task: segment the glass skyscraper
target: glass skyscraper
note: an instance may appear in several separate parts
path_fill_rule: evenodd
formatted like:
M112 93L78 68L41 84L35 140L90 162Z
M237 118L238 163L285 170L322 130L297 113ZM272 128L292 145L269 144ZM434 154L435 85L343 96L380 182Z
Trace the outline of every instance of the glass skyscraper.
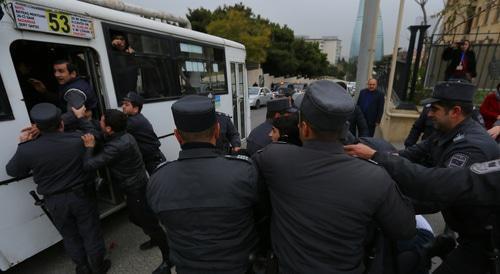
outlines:
M352 37L350 51L349 60L356 60L359 54L361 35L363 20L365 0L360 0L359 4L357 17ZM375 61L380 61L383 57L384 47L383 49L384 44L383 39L383 31L382 18L380 12L377 19L377 28L375 50Z

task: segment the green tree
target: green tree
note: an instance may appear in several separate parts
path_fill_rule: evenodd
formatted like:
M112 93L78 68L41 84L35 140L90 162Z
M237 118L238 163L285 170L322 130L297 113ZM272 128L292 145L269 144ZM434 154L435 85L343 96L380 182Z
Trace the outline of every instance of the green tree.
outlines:
M201 8L193 9L188 8L188 14L186 14L187 19L191 22L192 28L194 30L202 32L207 33L206 26L210 24L209 23L213 21L214 16L212 12L210 10L200 7Z
M295 55L299 62L298 73L304 76L311 78L327 75L328 67L329 63L328 63L326 54L321 53L318 43L306 42L304 39L300 38L293 41L293 47Z
M257 63L258 64L263 63L266 59L266 50L270 44L271 29L266 23L261 20L250 18L246 12L234 9L230 9L224 17L212 21L206 28L208 33L245 44L247 55L247 62Z
M275 23L270 23L271 31L271 42L270 46L267 50L267 59L262 65L263 71L275 76L283 76L296 75L299 62L294 53L292 45L294 41L294 32L285 25L283 27Z

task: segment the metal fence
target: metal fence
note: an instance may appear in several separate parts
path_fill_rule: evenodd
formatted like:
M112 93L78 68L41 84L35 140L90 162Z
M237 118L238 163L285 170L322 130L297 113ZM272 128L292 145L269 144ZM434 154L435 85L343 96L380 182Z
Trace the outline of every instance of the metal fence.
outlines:
M426 68L423 79L423 87L430 90L437 82L445 80L445 71L450 61L442 60L442 55L445 49L452 43L460 41L465 38L471 42L471 48L474 52L476 57L476 68L477 76L472 82L477 86L479 90L494 90L500 79L500 50L496 50L500 47L500 33L475 33L473 34L436 34L430 37L425 44L423 62L421 67Z

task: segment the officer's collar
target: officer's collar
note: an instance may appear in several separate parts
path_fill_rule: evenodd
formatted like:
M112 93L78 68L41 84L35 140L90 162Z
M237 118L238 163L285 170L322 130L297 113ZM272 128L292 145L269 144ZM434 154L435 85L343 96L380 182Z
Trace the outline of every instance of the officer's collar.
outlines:
M179 160L198 158L212 158L221 156L221 152L213 145L209 143L193 142L189 143L188 143L181 145L182 149L179 153Z
M473 121L471 117L468 117L465 119L460 123L456 126L449 132L441 134L441 136L438 141L438 145L441 146L453 139L458 133L462 131L462 129Z
M330 142L314 140L310 140L303 143L303 147L310 149L318 150L323 151L334 154L343 154L344 150L343 145L339 142Z

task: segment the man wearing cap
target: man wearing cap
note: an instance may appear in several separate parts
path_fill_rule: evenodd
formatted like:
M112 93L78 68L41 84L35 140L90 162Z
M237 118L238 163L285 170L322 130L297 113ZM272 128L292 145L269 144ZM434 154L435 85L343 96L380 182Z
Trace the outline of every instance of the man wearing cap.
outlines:
M300 105L299 133L303 143L302 147L289 144L273 143L255 154L254 159L260 174L261 183L268 188L272 206L271 223L271 236L273 249L278 259L281 273L363 273L365 266L363 262L364 244L369 241L368 236L371 225L375 223L379 226L385 236L391 239L410 239L415 233L415 217L410 203L403 198L395 184L383 169L369 162L351 157L345 154L340 140L348 116L354 109L354 103L348 94L337 84L326 80L314 82L308 86Z
M247 138L247 151L250 156L256 153L256 152L272 142L272 141L269 135L272 129L272 120L277 117L284 113L286 110L290 108L290 103L289 99L285 98L276 99L269 101L267 105L266 120L258 126L252 130Z
M113 109L105 111L101 118L100 122L101 130L105 136L105 141L102 151L95 155L93 155L95 144L95 137L91 134L85 134L82 139L86 148L83 160L83 168L87 171L92 171L107 166L110 172L111 178L120 188L126 195L126 203L130 221L141 228L151 239L154 245L158 246L162 254L163 261L153 274L157 274L170 273L171 265L168 258L169 254L169 250L166 239L166 235L154 213L151 210L146 200L146 186L148 182L148 178L138 145L136 141L132 135L126 132L127 124L127 116L123 112Z
M424 164L428 166L452 168L467 167L475 163L498 159L500 155L498 147L483 127L476 122L470 117L473 107L472 103L475 86L467 83L453 82L439 82L434 88L431 98L422 101L422 104L431 104L428 116L433 122L436 130L429 138L400 152L399 155L415 163ZM490 243L490 233L484 229L489 223L489 216L494 212L491 208L467 206L447 206L426 201L414 201L417 211L428 213L433 213L441 211L448 226L459 234L458 246L448 254L442 264L434 273L485 273L488 269L488 257L484 255Z
M106 273L110 266L109 260L104 260L105 252L105 245L100 227L100 223L96 204L90 193L93 185L93 175L83 170L83 155L85 150L80 139L81 134L64 132L64 126L61 120L61 111L55 105L47 103L41 103L34 106L30 112L31 120L41 132L36 139L28 130L21 133L19 145L15 154L6 166L7 174L13 177L22 177L27 176L32 172L34 181L37 185L37 192L44 196L45 206L52 218L54 224L62 236L66 251L76 265L76 273Z
M136 140L142 155L146 170L151 175L158 165L166 160L164 155L159 148L161 144L151 124L145 116L141 112L143 106L144 100L140 95L134 92L129 92L126 97L123 98L122 103L122 110L128 116L127 125L127 132L131 134Z
M251 160L245 156L223 155L215 146L220 129L217 119L214 106L207 97L196 95L189 95L180 99L171 106L176 128L175 135L182 148L178 160L164 163L153 175L148 186L148 201L168 231L168 238L171 251L171 260L176 266L177 273L246 273L250 266L249 258L257 244L257 236L255 231L253 210L257 202L257 173ZM222 170L225 176L220 176Z

